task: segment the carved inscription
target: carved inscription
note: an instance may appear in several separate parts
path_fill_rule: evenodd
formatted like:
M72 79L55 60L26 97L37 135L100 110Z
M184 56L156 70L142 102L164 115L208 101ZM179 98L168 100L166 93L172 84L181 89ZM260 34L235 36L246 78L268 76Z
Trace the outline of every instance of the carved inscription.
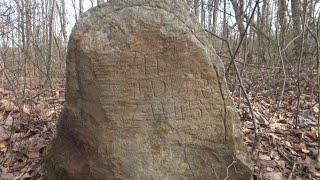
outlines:
M174 57L168 57L164 59L159 59L156 54L148 55L136 52L132 52L119 59L114 58L109 61L102 61L97 63L95 69L96 75L100 82L102 89L102 102L110 102L103 105L109 117L113 117L125 121L151 121L157 116L167 119L178 121L187 121L208 120L213 114L219 114L218 110L214 109L212 98L215 95L213 91L214 85L209 80L201 78L201 72L194 72L192 71L190 62L169 63L175 61ZM114 103L121 104L121 106L113 106Z

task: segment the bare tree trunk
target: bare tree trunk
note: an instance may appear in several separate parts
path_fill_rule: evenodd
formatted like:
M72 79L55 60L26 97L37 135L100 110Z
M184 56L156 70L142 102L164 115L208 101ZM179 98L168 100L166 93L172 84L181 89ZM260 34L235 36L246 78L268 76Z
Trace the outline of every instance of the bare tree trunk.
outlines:
M208 14L208 29L213 32L214 32L213 29L212 24L213 10L213 0L208 0L207 8Z
M22 47L23 51L24 51L26 46L25 39L26 41L25 34L25 5L24 0L21 0L21 8L20 10L21 14L20 12L21 17L20 15L21 19L21 31Z
M259 5L257 8L257 12L256 14L257 18L256 23L258 30L257 34L256 32L257 42L257 62L260 62L260 58L261 50L262 49L261 46L261 25L262 27L261 23L262 25L261 16L261 9Z
M93 0L90 0L91 6L92 8L94 5L94 4Z
M312 4L313 4L313 0L303 0L303 8L302 15L305 15L305 20L304 20L306 24L310 25L310 19L313 19L313 8L315 8L309 5ZM309 42L310 38L310 34L306 31L305 30L304 37L305 35L304 39L305 37L305 42ZM308 52L310 50L311 44L312 43L306 43L304 44L305 48L305 52ZM302 25L303 27L303 24Z
M279 34L280 40L280 44L281 48L283 48L285 43L286 32L287 26L287 19L286 14L287 8L287 4L286 0L278 0L278 14L280 29L280 36Z
M218 0L214 0L214 4L213 15L213 21L212 26L213 26L212 30L215 34L216 33L217 27L217 22L218 12L220 1Z
M67 41L67 37L66 26L66 11L65 4L65 0L61 0L61 9L62 7L61 16L62 20L61 23L62 21L61 25L63 37L65 42Z
M18 45L21 45L22 43L22 26L23 22L22 13L23 15L22 10L22 8L19 0L17 0L15 1L17 8L17 14L18 28L17 33L18 41ZM23 53L20 47L19 49L19 57L18 55L19 59L17 61L18 69L20 69L21 65L22 53Z
M78 16L77 11L76 4L75 0L71 0L74 12L75 17L75 21L78 21Z
M54 18L55 6L56 0L53 0L51 7L50 17L48 27L49 25L49 34L48 51L47 66L47 70L46 75L47 75L46 79L46 83L50 83L51 75L51 69L52 53L53 36L53 26Z
M228 29L227 14L227 0L224 0L223 15L223 37L224 39L228 39Z
M309 11L308 12L308 17L307 15L308 19L308 24L311 24L312 23L315 10L315 5L316 7L315 2L318 0L314 1L316 0L305 0L308 4L309 2L308 7Z
M42 47L40 51L41 51L40 53L44 54L43 59L44 60L40 62L40 66L43 67L44 67L47 60L47 55L46 57L47 51L48 33L48 23L47 25L48 17L48 1L42 0L41 3L41 13L42 23L42 31L41 38L42 42L41 43Z
M270 9L269 2L270 1L263 1L262 11L260 13L260 8L258 8L258 28L259 30L257 34L258 40L258 58L264 61L266 61L266 59L265 55L266 51L265 48L267 47L266 42L262 35L263 34L268 34L269 26L269 18L270 12L269 7Z
M301 35L301 4L300 0L291 0L291 5L293 28L293 33L294 37L302 36ZM296 61L298 57L299 57L301 44L301 38L298 38L294 44L294 55L293 57Z
M194 0L194 9L196 17L199 18L199 0Z
M97 5L101 5L104 1L102 0L97 0Z
M204 28L206 25L206 21L205 16L206 12L204 0L201 0L201 23Z
M30 1L26 0L23 5L24 5L25 24L25 33L24 58L24 64L23 79L24 77L23 84L23 97L25 94L27 83L27 71L28 63L30 59L30 42L31 32L30 34L31 28L31 8Z
M31 59L31 55L30 53L32 44L31 39L32 41L32 1L25 0L27 1L25 1L26 11L25 9L26 15L26 47L27 45L26 50L26 55L29 61L31 60L30 57Z
M240 35L240 39L242 39L242 36L246 35L244 33L245 30L244 25L242 19L243 21L244 15L244 2L243 0L239 0L237 3L237 0L231 0L231 4L232 3L235 14L235 17L238 28Z
M270 5L269 3L271 2L267 1L263 1L262 14L262 30L264 33L269 30L269 23L270 9Z
M79 0L79 16L83 14L83 0Z

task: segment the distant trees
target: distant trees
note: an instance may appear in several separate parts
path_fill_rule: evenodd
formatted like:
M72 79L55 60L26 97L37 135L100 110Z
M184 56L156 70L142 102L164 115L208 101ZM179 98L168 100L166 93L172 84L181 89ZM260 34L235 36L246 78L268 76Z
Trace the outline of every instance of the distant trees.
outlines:
M310 28L314 28L317 19L319 15L319 10L314 8L319 7L319 0L280 0L260 1L257 9L251 22L249 23L249 17L253 10L254 0L186 0L204 28L216 35L229 41L232 50L235 48L240 39L245 38L241 51L239 55L252 63L259 62L263 62L277 64L281 63L278 51L280 45L281 54L288 65L299 57L303 35L306 39L304 44L309 47L303 50L305 55L309 56L310 61L314 63L316 44L308 31L302 32L303 23ZM28 78L36 76L41 78L51 76L63 76L61 69L64 65L66 50L66 45L72 24L77 20L87 7L88 4L92 6L100 4L104 2L103 0L73 0L69 1L63 0L15 0L11 1L1 1L0 14L0 47L2 55L1 64L4 65L8 75L7 77L17 81L16 85L26 86ZM220 46L224 42L214 44L218 50L225 53L227 50L225 46ZM245 28L249 24L249 30L245 34ZM22 82L18 77L24 77ZM73 13L73 17L69 16ZM277 42L279 38L279 45Z
M195 0L188 2L194 10L195 14L212 39L213 44L222 58L228 58L230 62L226 69L227 76L231 71L235 80L232 85L231 89L235 91L240 85L239 95L244 94L250 108L250 102L243 84L240 77L247 66L256 67L266 66L273 70L274 74L282 85L282 89L280 90L278 106L280 106L286 90L286 84L288 76L295 77L295 90L297 101L294 126L297 129L300 125L299 115L300 111L301 97L304 91L301 87L301 80L304 68L315 70L318 61L319 41L315 36L320 34L320 30L319 26L320 22L320 0L269 0L264 1L246 0L209 0L203 1ZM255 8L256 1L259 5ZM222 42L222 46L216 42ZM237 69L238 64L241 69ZM254 115L250 116L254 119Z

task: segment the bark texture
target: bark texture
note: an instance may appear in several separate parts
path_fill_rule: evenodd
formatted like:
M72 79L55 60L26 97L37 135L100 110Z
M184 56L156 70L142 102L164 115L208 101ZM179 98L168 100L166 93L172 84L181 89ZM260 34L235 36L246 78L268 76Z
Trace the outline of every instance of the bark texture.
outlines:
M291 0L291 4L292 18L293 24L292 22L293 27L292 27L294 38L299 37L296 41L294 45L294 52L293 59L294 61L298 61L300 54L302 43L301 44L302 40L301 27L302 26L301 19L302 21L301 14L301 4L300 0Z
M186 2L181 4L181 0L112 0L84 13L74 28L70 40L68 49L67 72L66 103L58 128L57 136L48 155L45 170L48 179L130 179L139 180L222 179L251 179L251 170L247 155L242 146L242 135L229 94L224 77L223 65L215 52L204 31Z
M287 28L287 19L286 14L287 8L287 4L286 0L278 0L278 14L280 29L280 45L282 49L285 45L285 40Z

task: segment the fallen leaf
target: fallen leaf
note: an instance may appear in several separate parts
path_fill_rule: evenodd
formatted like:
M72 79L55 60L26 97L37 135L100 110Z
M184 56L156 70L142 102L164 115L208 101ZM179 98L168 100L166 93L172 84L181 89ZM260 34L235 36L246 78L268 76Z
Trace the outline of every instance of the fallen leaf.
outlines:
M317 103L317 105L313 107L313 111L316 113L319 113L319 105Z
M56 113L54 110L49 110L45 112L45 117L49 118L50 117Z
M2 142L8 139L9 139L10 135L9 137L9 132L4 128L1 126L0 127L0 142Z
M7 127L5 128L9 128L12 127L13 123L13 117L9 114L5 121L5 124L3 124Z
M259 159L262 160L269 160L267 161L271 160L271 157L266 155L260 154L259 155Z
M264 174L264 178L270 180L281 180L285 179L282 174L281 172L268 172Z
M267 166L266 171L270 172L274 171L274 168L270 167L268 167Z
M5 111L10 112L18 110L18 107L11 101L5 100L1 100L0 103L1 104L0 109Z
M301 149L302 152L306 154L310 153L310 150L305 149Z
M285 141L284 144L289 147L292 147L291 143L287 141Z
M23 105L22 110L22 112L26 115L30 115L31 113L30 114L30 109L27 105Z
M0 151L6 151L7 149L7 143L5 142L0 142Z
M35 159L40 157L40 153L38 152L30 152L26 155L31 159Z

